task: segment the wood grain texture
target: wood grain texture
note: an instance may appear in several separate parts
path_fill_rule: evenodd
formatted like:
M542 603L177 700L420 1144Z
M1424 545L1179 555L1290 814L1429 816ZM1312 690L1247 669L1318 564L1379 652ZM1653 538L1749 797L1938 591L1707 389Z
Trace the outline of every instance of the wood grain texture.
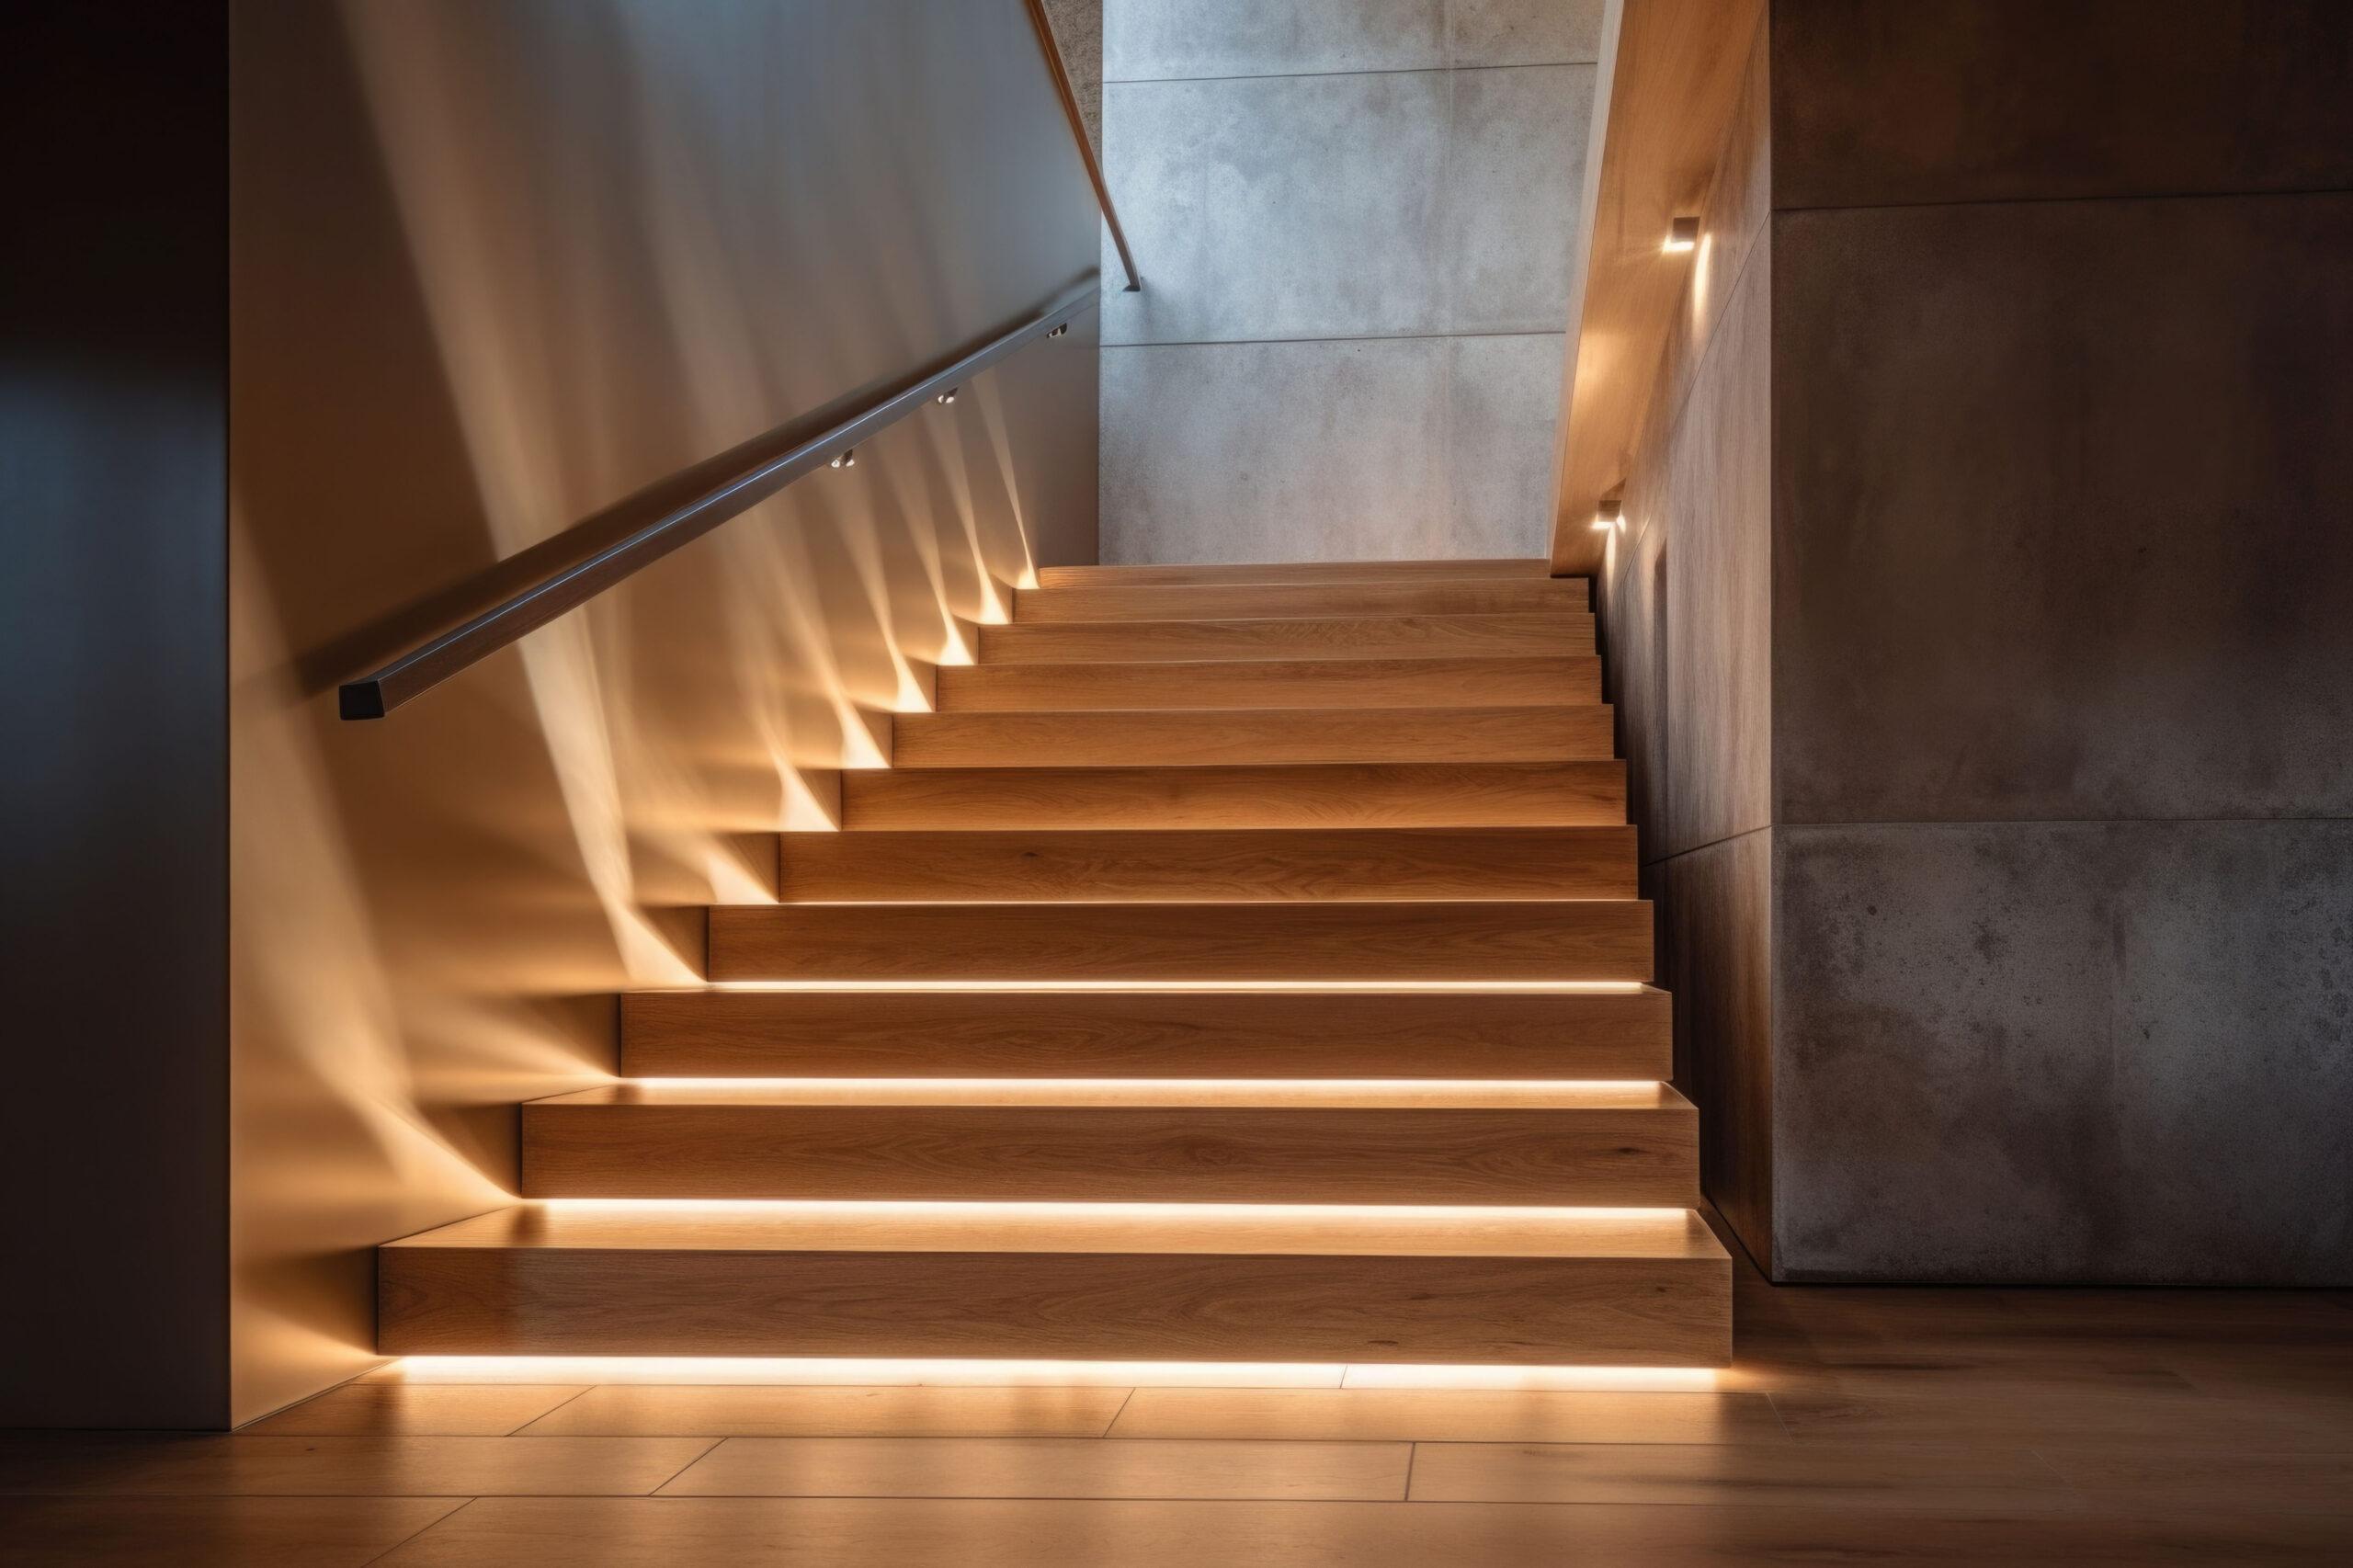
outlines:
M1762 0L1623 0L1610 6L1604 29L1576 256L1573 257L1562 409L1555 467L1552 560L1556 571L1593 571L1601 564L1603 537L1589 528L1599 498L1626 480L1657 368L1676 323L1696 256L1661 254L1673 218L1701 213L1730 127L1751 44L1765 10Z
M1215 1438L1245 1435L1296 1439L1597 1443L1788 1443L1768 1396L1755 1392L1345 1389L1278 1391L1286 1397L1267 1401L1262 1390L1139 1388L1113 1424L1113 1436Z
M1653 971L1651 907L1635 899L1497 902L1169 903L1165 904L728 905L710 910L709 971L712 980L1158 981L1650 980Z
M364 1568L436 1521L469 1506L463 1497L29 1496L0 1498L0 1562L44 1568Z
M1598 1564L1641 1568L1750 1568L1766 1563L1884 1562L2144 1568L2153 1563L2306 1565L2341 1561L2349 1538L2342 1519L2132 1514L2006 1519L1798 1506L1690 1507L1600 1505L1558 1507L1310 1501L1250 1502L658 1497L579 1501L491 1498L456 1513L383 1560L383 1568L668 1568L686 1563L725 1563L730 1568L906 1568L910 1564L954 1564L956 1568L1205 1568L1233 1564L1344 1564L1350 1568L1527 1568Z
M1661 1366L1718 1366L1730 1355L1729 1270L1722 1259L1131 1253L786 1252L454 1248L401 1244L380 1255L380 1347L398 1354L752 1355L1539 1363ZM1130 1244L1152 1248L1162 1238L1138 1226Z
M1662 991L1320 989L1301 991L1038 989L1012 991L685 991L629 993L621 1000L622 1071L633 1076L1069 1077L1659 1079L1671 1074L1671 999Z
M1492 558L1483 559L1361 562L1109 564L1051 566L1036 569L1040 588L1101 585L1300 584L1542 577L1550 575L1550 562L1542 558Z
M528 1436L850 1437L882 1434L896 1437L1100 1437L1130 1392L1115 1386L970 1387L809 1386L607 1384L534 1422Z
M1560 611L1476 615L1043 623L985 625L978 630L979 663L983 666L1101 661L1126 662L1279 659L1592 655L1596 651L1594 618L1588 613Z
M1095 585L1015 590L1014 620L1031 623L1119 620L1226 619L1302 617L1319 618L1381 616L1472 615L1543 611L1589 612L1591 606L1590 582L1583 578L1514 578L1482 581L1384 582L1292 585Z
M1428 655L1404 658L1280 659L949 665L938 671L938 710L943 713L1074 710L1415 708L1478 708L1587 705L1600 703L1600 660L1595 656L1492 655Z
M585 1385L415 1386L398 1383L350 1382L241 1428L245 1435L380 1435L501 1436L511 1433L586 1391Z
M1058 1093L1022 1085L888 1095L852 1081L835 1094L726 1085L674 1089L622 1085L529 1103L522 1109L522 1193L530 1198L657 1198L1210 1202L1689 1205L1698 1202L1696 1113L1681 1096L1659 1085L1345 1093L1312 1085L1218 1085Z
M842 778L843 826L847 829L1103 829L1623 825L1625 819L1625 764L1613 762L1461 764L1380 764L1108 769L1020 768L850 772Z
M713 1437L569 1437L540 1444L494 1436L229 1436L75 1434L0 1436L0 1492L181 1494L480 1496L506 1493L578 1495L651 1493L709 1449Z
M1412 1450L1404 1444L1339 1444L1020 1438L991 1442L959 1438L736 1438L724 1442L664 1489L663 1495L809 1495L914 1497L1224 1498L1402 1500Z
M1972 1449L1949 1446L1802 1445L1768 1439L1684 1444L1586 1441L1501 1443L1450 1441L1424 1443L1416 1451L1411 1495L1418 1501L1574 1504L1732 1505L1750 1503L1828 1508L1902 1508L1937 1515L2011 1517L2076 1510L2082 1502L2051 1466L2028 1449Z
M892 766L903 769L997 767L1097 767L1598 760L1615 756L1614 723L1608 706L1209 710L1198 709L1133 711L968 711L894 716Z
M1558 829L1438 829L1146 832L793 833L781 835L779 892L784 903L1041 900L1064 902L1414 899L1630 898L1636 895L1636 833L1631 826Z

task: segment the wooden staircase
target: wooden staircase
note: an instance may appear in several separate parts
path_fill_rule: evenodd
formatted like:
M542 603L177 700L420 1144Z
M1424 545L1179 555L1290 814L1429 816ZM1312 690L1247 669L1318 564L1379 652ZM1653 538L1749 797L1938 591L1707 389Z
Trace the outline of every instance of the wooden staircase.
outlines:
M622 1082L523 1107L523 1203L381 1247L380 1348L400 1354L948 1357L1715 1367L1730 1358L1731 1264L1698 1215L1696 1112L1671 1086L1669 1000L1652 987L1652 937L1584 583L1517 562L1049 569L981 639L978 664L939 671L937 711L895 720L891 769L844 776L841 833L781 835L779 903L710 910L708 988L622 997Z

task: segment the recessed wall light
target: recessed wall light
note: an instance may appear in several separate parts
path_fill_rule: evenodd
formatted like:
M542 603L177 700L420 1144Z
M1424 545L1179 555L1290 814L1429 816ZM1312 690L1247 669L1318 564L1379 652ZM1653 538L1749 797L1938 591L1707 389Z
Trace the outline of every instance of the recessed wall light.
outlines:
M1699 221L1697 216L1673 218L1668 235L1663 246L1665 254L1683 254L1691 252L1697 247L1699 233Z
M1607 496L1599 502L1590 528L1595 531L1610 531L1622 526L1622 501L1615 496Z
M855 466L856 457L855 449L847 449L831 460L829 466L835 469L847 469Z

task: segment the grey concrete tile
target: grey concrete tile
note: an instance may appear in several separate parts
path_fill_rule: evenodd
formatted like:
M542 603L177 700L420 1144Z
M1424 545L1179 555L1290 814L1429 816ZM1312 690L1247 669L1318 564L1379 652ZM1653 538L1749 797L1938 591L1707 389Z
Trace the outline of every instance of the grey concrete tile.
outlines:
M1595 67L1569 65L1454 72L1436 271L1448 301L1442 322L1448 331L1484 333L1565 330L1567 289L1581 202L1594 92Z
M1777 822L2353 816L2353 313L2345 281L2353 245L2353 194L1925 207L1779 214L1773 226Z
M1142 293L1112 295L1103 312L1106 342L1194 342L1398 335L1439 330L1443 298L1437 245L1447 161L1449 73L1434 72L1204 82L1115 83L1107 87L1106 169L1147 283Z
M1562 389L1563 337L1551 334L1444 338L1447 400L1445 469L1448 483L1448 509L1457 539L1487 540L1504 556L1540 556L1549 548L1552 454Z
M1448 0L1104 0L1105 74L1111 81L1430 69L1447 63ZM1519 0L1520 10L1540 4L1542 0Z
M1447 481L1448 343L1435 338L1107 348L1102 357L1102 559L1108 562L1246 562L1505 555L1512 550L1452 526Z
M1773 993L1777 1019L1774 1238L1784 1278L1942 1282L2339 1284L2353 1269L2353 822L1904 824L1779 828Z
M1597 60L1604 0L1447 0L1447 62L1455 67L1558 63Z
M2353 8L2340 0L1775 0L1771 14L1776 206L1790 208L2210 192L2345 189L2353 177Z

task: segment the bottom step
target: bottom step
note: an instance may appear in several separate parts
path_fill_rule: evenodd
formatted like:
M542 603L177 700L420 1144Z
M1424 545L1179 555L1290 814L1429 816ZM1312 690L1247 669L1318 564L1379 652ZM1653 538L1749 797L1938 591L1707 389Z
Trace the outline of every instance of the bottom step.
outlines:
M1730 1362L1731 1261L1702 1221L1688 1210L1219 1206L780 1204L642 1206L617 1203L526 1206L479 1216L379 1248L379 1349L386 1354L877 1357L1710 1367Z

